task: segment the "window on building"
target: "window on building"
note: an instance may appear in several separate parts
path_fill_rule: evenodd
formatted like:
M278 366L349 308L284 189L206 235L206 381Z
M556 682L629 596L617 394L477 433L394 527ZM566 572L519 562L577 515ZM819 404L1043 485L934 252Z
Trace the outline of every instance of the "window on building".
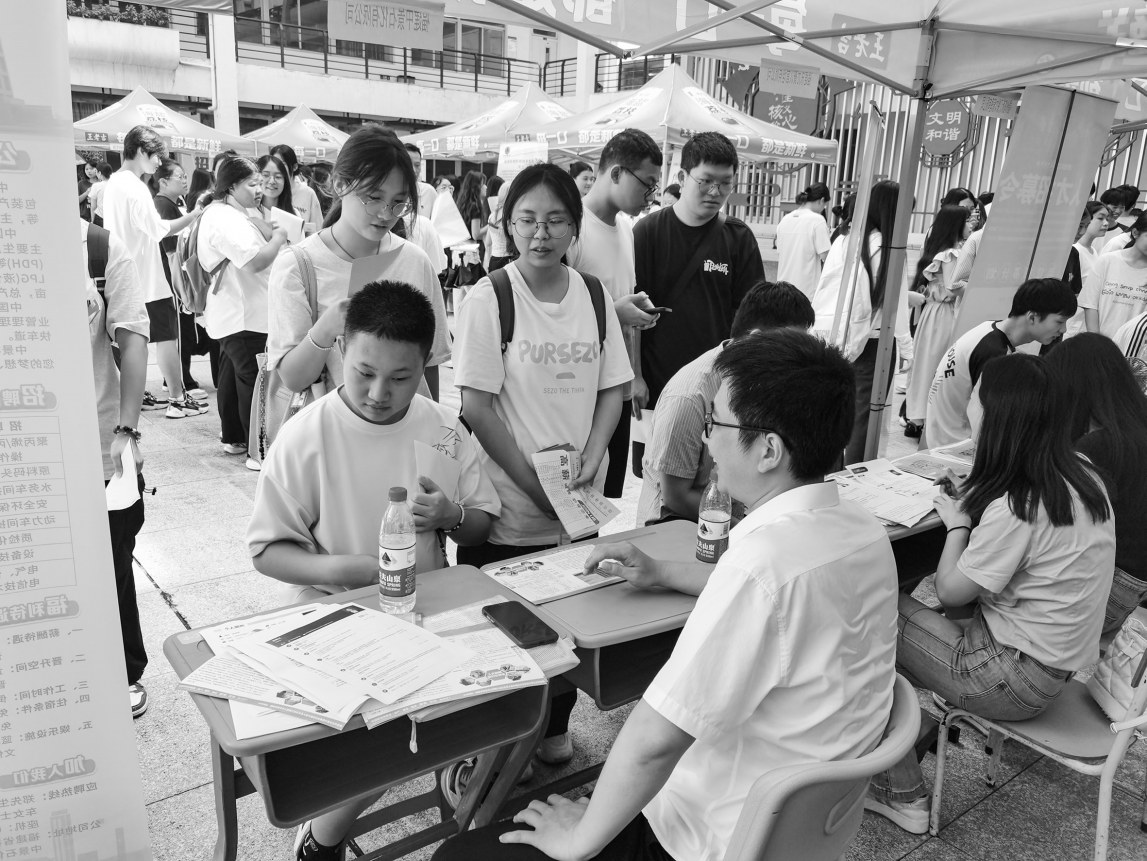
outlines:
M476 63L480 74L505 78L507 73L505 60L499 59L505 56L505 27L447 18L443 24L443 50L440 61L438 51L412 50L410 59L413 64L437 68L439 61L444 64L446 70L474 74Z

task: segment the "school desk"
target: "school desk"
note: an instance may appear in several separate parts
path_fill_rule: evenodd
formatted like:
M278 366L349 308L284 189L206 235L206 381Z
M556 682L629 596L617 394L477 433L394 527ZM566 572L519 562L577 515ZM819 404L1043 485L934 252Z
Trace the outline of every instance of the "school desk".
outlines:
M370 861L395 858L466 829L473 818L487 823L514 785L514 779L529 760L543 732L548 705L548 684L519 690L473 704L459 703L456 711L417 724L417 754L410 750L412 722L403 717L369 730L358 715L341 732L318 724L246 740L236 740L227 700L191 693L209 728L218 826L214 861L236 861L238 833L235 799L256 792L262 797L269 821L278 827L289 828L353 800L366 798L479 753L494 751L496 755L482 757L460 805L450 818L362 857ZM417 612L428 615L500 596L517 600L513 594L472 567L463 566L418 575ZM195 629L168 637L163 650L179 678L183 678L214 655ZM352 832L353 837L422 810L440 807L437 789L360 817ZM377 587L369 587L325 598L330 603L355 602L377 608Z

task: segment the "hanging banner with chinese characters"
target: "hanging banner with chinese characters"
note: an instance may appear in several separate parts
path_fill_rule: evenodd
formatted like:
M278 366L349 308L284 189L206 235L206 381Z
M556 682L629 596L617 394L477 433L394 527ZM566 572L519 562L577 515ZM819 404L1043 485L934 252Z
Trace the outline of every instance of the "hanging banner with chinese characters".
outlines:
M435 3L424 0L328 0L327 7L328 11L327 26L331 37L336 39L416 49L441 51L443 47L443 29L444 7L442 2Z
M65 5L0 0L0 209L0 680L0 858L148 861L151 857L120 633L97 424L86 295L74 179L66 167L74 162Z
M987 320L1006 318L1015 292L1020 284L1032 277L1061 277L1067 260L1116 109L1116 102L1055 87L1027 88L997 184L992 209L957 320L956 336Z
M803 134L813 134L816 130L819 117L818 110L818 102L816 98L804 98L768 93L761 91L755 96L752 115L773 125Z
M499 150L499 155L496 172L506 183L510 183L517 174L531 165L548 162L548 145L544 142L529 141L531 142L509 142L502 145Z
M972 106L972 113L977 116L1007 120L1014 120L1018 113L1020 97L1018 93L1015 94L980 94L974 98Z
M930 104L926 111L922 146L925 152L934 156L951 155L967 140L970 128L970 114L962 102L953 99L936 101Z

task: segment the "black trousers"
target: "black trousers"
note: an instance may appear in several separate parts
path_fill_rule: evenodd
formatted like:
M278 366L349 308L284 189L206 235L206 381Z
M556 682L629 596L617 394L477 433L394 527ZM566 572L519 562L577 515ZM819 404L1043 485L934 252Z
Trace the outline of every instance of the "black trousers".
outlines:
M185 390L196 387L199 381L195 380L190 371L191 360L194 355L209 355L213 386L218 387L218 369L220 358L220 344L210 337L203 328L196 323L194 315L180 312L179 317L179 334L182 375L182 385Z
M141 498L134 504L126 509L108 512L114 574L116 583L120 623L123 642L128 685L139 682L148 663L139 616L132 563L136 538L144 523L145 515L142 494ZM144 486L143 475L138 475L138 483L141 493Z
M607 449L609 457L603 495L609 498L618 499L622 496L629 457L629 435L632 400L624 400L622 406L621 416L610 439Z
M266 350L266 333L244 331L219 339L221 358L217 397L217 406L220 416L223 443L247 443L249 439L251 406L258 370L257 355Z
M511 831L532 830L527 826L508 821L465 832L449 839L441 845L432 857L432 861L547 861L548 856L533 847L522 844L501 844L498 839L499 835ZM657 841L644 815L639 813L605 848L594 857L594 861L675 861Z
M470 565L477 568L519 556L536 554L553 549L556 545L517 546L496 544L488 541L481 545L466 547L458 546L457 562L461 565ZM567 733L569 726L569 719L577 700L576 690L552 695L550 706L550 715L545 736L547 738Z
M860 356L853 362L856 383L855 412L853 431L844 455L844 466L863 461L878 354L879 338L869 338ZM894 349L890 370L894 371L896 363L896 350ZM890 386L894 375L890 372L888 382Z

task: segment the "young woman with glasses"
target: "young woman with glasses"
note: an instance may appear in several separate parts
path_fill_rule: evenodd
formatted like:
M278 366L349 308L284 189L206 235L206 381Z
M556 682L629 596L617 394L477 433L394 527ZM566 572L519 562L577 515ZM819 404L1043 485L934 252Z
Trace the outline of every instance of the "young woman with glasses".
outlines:
M377 256L370 272L371 280L385 279L413 284L430 299L436 316L436 333L422 394L438 395L438 366L451 358L446 313L439 281L430 260L422 250L391 232L398 221L417 207L417 181L409 155L394 134L378 126L368 126L351 135L330 175L335 201L320 232L304 239L276 261L270 277L268 363L278 367L283 382L294 391L303 391L322 378L324 370L335 385L343 379L341 347L336 343L342 336L354 260ZM312 316L301 269L304 257L314 271L317 288L317 316Z
M502 345L498 299L488 276L477 283L459 309L455 381L461 391L463 414L481 446L480 458L501 499L501 513L486 544L459 549L459 563L479 566L520 555L536 553L570 541L544 492L530 457L537 451L566 443L580 453L581 472L570 480L570 486L604 488L607 446L621 414L623 385L633 377L613 303L605 296L606 337L601 344L591 292L579 273L563 263L568 248L580 231L584 205L572 177L558 166L541 163L517 174L503 200L503 227L516 258L505 267L512 289L515 323L509 342ZM555 703L541 755L552 763L572 756L566 727L573 700Z

